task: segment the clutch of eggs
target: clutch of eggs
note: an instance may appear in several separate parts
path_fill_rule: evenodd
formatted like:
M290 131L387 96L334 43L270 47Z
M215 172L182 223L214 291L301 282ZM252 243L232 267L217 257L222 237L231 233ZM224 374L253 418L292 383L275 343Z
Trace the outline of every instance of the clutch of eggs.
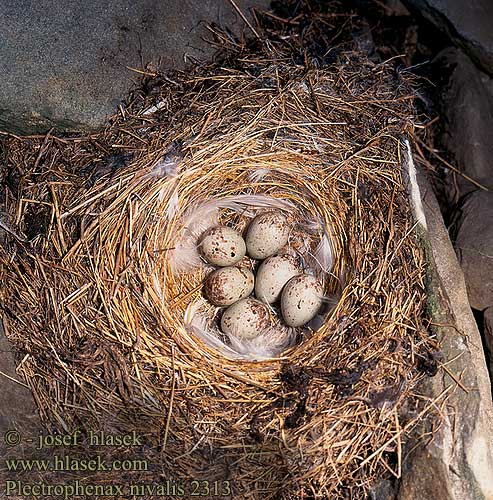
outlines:
M244 240L241 234L232 228L225 226L215 226L204 233L199 242L199 249L203 257L208 263L220 267L207 276L204 282L204 294L213 305L228 308L222 313L221 330L238 338L249 339L257 337L271 324L269 305L280 301L280 310L285 324L291 327L300 327L315 317L322 304L323 289L315 277L302 273L297 258L290 255L277 253L288 243L290 228L286 216L278 210L260 213L249 223ZM250 269L235 266L246 256L263 261L258 268L256 277ZM256 298L249 297L254 290Z

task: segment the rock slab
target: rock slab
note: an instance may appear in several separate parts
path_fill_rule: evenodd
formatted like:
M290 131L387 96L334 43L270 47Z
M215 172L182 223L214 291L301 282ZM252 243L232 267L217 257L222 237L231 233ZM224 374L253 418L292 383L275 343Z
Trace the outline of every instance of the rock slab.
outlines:
M439 104L440 110L446 124L441 140L444 146L454 157L458 168L470 178L485 187L493 190L493 143L491 139L491 132L493 128L493 79L477 68L465 53L458 49L448 48L439 53L433 63L436 73L441 75L444 80ZM455 180L450 178L449 198L451 202L480 187L464 177L457 176Z
M487 360L489 360L488 367L491 383L492 381L492 391L493 389L493 307L488 307L483 313L483 341Z
M398 500L409 500L434 498L446 500L493 500L493 407L490 384L480 334L468 303L465 282L441 215L438 204L430 185L424 176L420 174L419 181L428 228L427 238L433 276L431 286L428 291L433 303L433 319L438 328L437 332L448 372L442 368L435 377L424 380L421 390L431 400L438 398L445 390L449 390L446 404L437 403L441 425L437 428L432 441L427 446L415 449L404 462Z
M60 129L87 129L102 124L107 116L115 112L118 105L141 75L131 71L128 67L141 69L151 61L155 69L184 68L188 59L209 59L214 49L202 39L209 36L205 23L214 22L225 26L239 33L245 24L229 0L165 0L116 0L112 2L68 0L62 2L58 0L33 1L3 0L0 4L0 68L2 80L0 87L0 130L23 134L43 132L54 126ZM236 5L247 15L251 7L268 8L268 0L235 0Z
M22 381L20 376L16 374L16 364L15 353L12 345L8 340L5 334L1 319L0 321L0 432L0 438L3 439L3 434L9 430L16 430L20 432L27 431L31 434L37 429L39 429L41 425L36 406L31 392Z
M489 73L493 75L493 32L491 28L493 21L493 2L489 0L403 0L408 7L419 10L424 17L435 25L443 32L457 45L465 49L475 63Z
M479 311L483 311L487 308L493 308L493 191L475 191L467 196L461 204L461 212L455 246L460 263L465 276L469 300L471 307Z
M493 127L493 79L479 70L460 49L448 48L441 52L433 62L439 74L445 75L445 82L440 100L440 109L446 125L440 140L444 147L453 156L458 169L466 175L458 175L449 170L446 190L450 204L455 205L456 211L451 229L457 254L465 275L470 303L473 308L480 311L493 306L493 146L491 139Z

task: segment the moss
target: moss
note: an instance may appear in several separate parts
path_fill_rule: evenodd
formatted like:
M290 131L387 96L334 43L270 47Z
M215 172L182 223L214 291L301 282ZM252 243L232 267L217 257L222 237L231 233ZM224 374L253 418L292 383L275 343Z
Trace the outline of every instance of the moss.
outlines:
M418 225L416 231L418 241L423 250L425 258L425 288L427 296L426 303L426 312L428 317L438 322L443 318L443 314L442 307L443 301L437 285L438 276L436 269L432 251L430 243L428 239L426 230L420 225Z

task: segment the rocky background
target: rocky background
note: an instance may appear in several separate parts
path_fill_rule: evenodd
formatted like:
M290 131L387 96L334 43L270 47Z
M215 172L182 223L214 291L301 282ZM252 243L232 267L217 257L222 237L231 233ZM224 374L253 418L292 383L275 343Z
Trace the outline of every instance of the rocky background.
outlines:
M483 340L490 376L493 376L493 213L493 34L491 27L493 20L493 2L486 0L472 0L465 2L450 0L409 0L408 5L417 20L429 23L444 36L444 47L437 53L432 55L430 74L435 85L434 106L441 118L441 122L436 144L440 154L448 158L458 172L443 164L442 181L444 190L440 199L451 238L465 277L469 301L476 317Z
M0 71L3 77L0 89L0 130L7 130L18 134L43 133L53 126L62 131L95 127L103 123L108 115L113 114L130 89L141 81L143 75L131 69L150 71L154 69L181 68L200 59L204 60L212 56L214 49L203 40L208 36L207 24L212 22L227 26L239 34L244 23L230 2L223 0L182 0L178 1L132 0L101 1L97 0L46 0L42 2L22 2L18 0L3 0L0 5ZM253 7L268 7L268 0L241 0L236 3L246 13Z

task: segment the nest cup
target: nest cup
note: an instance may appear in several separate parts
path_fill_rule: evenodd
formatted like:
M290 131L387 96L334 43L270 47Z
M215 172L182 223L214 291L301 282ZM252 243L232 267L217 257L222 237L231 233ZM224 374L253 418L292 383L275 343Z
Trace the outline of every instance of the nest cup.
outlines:
M252 165L247 158L223 171L218 170L210 175L202 166L176 165L186 170L173 187L177 194L172 209L164 202L167 215L163 228L157 223L150 231L155 242L164 234L161 246L171 249L165 253L155 252L159 257L147 263L160 304L169 307L171 317L169 328L181 328L179 338L192 349L202 351L205 344L213 350L208 354L233 359L266 359L275 357L296 343L313 329L289 328L283 325L271 307L275 326L254 340L245 341L225 336L217 327L220 310L203 299L202 285L204 278L211 269L200 256L200 236L206 230L219 224L232 226L243 234L254 216L270 210L281 211L286 216L290 231L288 243L278 252L293 255L301 260L300 270L313 273L324 286L325 303L334 303L336 293L342 289L343 243L333 244L335 232L328 227L334 227L336 218L330 211L330 205L321 201L332 198L324 188L313 186L309 189L306 185L307 165L298 163L288 155L280 155L259 168L258 161L255 157ZM204 179L191 200L179 195L194 177ZM247 257L238 265L253 268L258 267L258 263ZM316 320L322 324L329 310L325 306ZM339 255L334 266L334 255ZM338 206L334 199L333 207Z
M168 476L230 480L236 498L364 497L372 483L386 471L398 476L402 442L410 423L400 410L414 401L413 388L421 376L414 361L432 344L422 322L424 315L424 262L401 174L403 136L412 134L413 109L406 85L395 86L392 67L349 56L329 71L258 59L254 76L247 56L243 68L231 70L214 67L205 74L183 78L181 90L160 94L155 100L174 99L166 114L149 114L141 103L132 107L97 137L100 142L131 152L132 158L122 169L105 174L88 189L72 171L69 183L52 185L50 176L36 178L23 195L53 207L53 225L26 247L18 238L2 250L2 273L12 287L4 291L4 311L9 337L27 352L21 368L49 426L64 430L106 428L122 432L136 430L148 440L147 456ZM203 301L202 284L208 269L195 249L198 236L214 222L244 229L255 214L274 207L283 211L291 221L306 264L321 276L325 295L337 295L339 301L310 335L300 335L273 356L255 361L216 334L204 335L199 325L216 320L217 309ZM69 141L43 144L45 163L86 161L95 137L74 153ZM38 150L30 144L17 145L34 162ZM26 207L12 203L12 213L23 213Z

